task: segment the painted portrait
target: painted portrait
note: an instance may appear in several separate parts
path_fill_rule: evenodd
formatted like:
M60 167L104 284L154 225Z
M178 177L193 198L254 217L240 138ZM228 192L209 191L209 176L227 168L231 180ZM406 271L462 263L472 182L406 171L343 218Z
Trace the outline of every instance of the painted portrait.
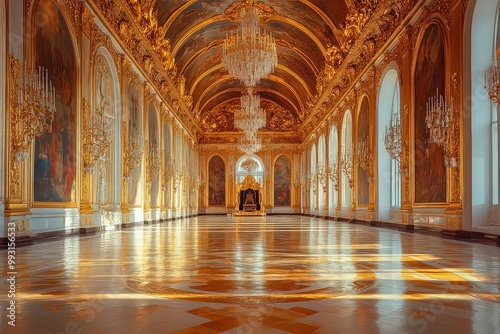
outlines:
M445 91L445 64L444 43L441 30L436 24L432 24L426 30L417 55L415 70L415 154L415 203L435 203L446 202L446 170L442 151L439 146L429 141L429 132L426 126L426 105L428 100L431 96L435 96L437 89L443 96Z
M212 157L209 163L209 168L208 172L209 176L209 185L208 189L209 203L210 206L225 206L225 164L223 160L220 156L217 155Z
M369 119L368 121L369 107L368 98L365 96L362 101L358 121L358 143L364 140L364 141L368 146L369 130ZM365 170L357 163L358 175L358 205L365 205L369 204L369 187L368 176Z
M289 158L283 155L275 161L274 172L274 206L291 206L291 191L290 187L291 181L291 164Z
M53 120L50 125L51 131L44 130L43 134L35 139L34 173L33 182L35 201L50 202L75 202L76 164L76 91L77 73L75 52L68 27L59 8L52 0L41 0L35 10L35 29L34 47L35 69L41 66L47 69L49 77L55 90L56 98L56 110Z
M141 103L139 93L137 89L134 85L130 85L128 91L128 105L129 119L128 128L129 144L134 143L143 148L142 137L142 132ZM138 200L139 184L142 168L142 164L140 164L131 172L129 180L128 198L129 204L135 204Z

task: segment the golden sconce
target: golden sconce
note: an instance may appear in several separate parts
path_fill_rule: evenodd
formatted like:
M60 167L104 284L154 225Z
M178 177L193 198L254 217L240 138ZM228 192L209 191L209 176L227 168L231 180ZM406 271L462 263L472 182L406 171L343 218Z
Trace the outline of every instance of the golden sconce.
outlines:
M142 159L143 153L143 149L140 143L139 138L139 134L137 130L133 128L130 139L128 135L128 130L127 123L123 122L122 126L123 138L123 175L125 179L128 179L133 171L139 164Z
M337 160L330 160L329 163L328 169L328 173L329 177L333 184L334 188L334 189L338 191L338 164Z
M353 164L352 153L350 152L350 148L349 150L343 149L342 151L341 168L342 170L345 174L348 180L349 186L352 190L353 186L353 169L354 171Z
M29 155L29 147L34 138L42 135L45 129L50 133L52 129L52 123L56 111L55 92L55 88L49 78L48 70L38 65L38 70L31 70L25 63L21 73L21 66L18 60L12 53L10 57L11 67L11 78L12 82L11 89L11 139L13 158L19 162L25 160Z
M358 141L357 154L358 162L360 166L366 173L368 177L368 182L373 182L374 178L373 167L374 157L372 149L367 139L365 138Z
M84 172L90 174L97 161L102 161L106 159L107 148L108 148L112 141L111 135L112 123L112 119L106 116L103 108L96 107L94 114L90 118L89 104L87 98L82 98L83 110L83 131L82 135L83 147L83 156Z
M145 162L146 166L146 183L149 187L155 177L158 173L160 169L160 164L158 150L158 146L156 142L152 142L150 146L148 140L145 140L145 147L148 147L148 150L146 152Z

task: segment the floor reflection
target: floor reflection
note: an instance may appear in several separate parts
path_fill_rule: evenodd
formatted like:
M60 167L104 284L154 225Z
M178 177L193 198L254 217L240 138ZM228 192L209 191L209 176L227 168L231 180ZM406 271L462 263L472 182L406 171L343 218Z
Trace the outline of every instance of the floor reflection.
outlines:
M107 232L94 236L76 237L17 249L16 328L8 326L5 306L0 311L0 328L2 333L327 333L429 333L447 331L458 333L500 333L500 251L498 247L466 243L417 234L413 234L296 216L242 217L204 216L185 220ZM0 296L3 305L8 305L7 292ZM4 273L8 272L5 261L0 266Z

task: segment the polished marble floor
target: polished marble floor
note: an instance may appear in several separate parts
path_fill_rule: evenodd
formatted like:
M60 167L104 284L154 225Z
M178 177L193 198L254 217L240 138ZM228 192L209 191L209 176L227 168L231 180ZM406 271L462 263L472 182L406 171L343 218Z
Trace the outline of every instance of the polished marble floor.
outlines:
M8 284L1 284L0 333L106 334L119 333L400 333L500 333L500 247L443 239L438 237L296 216L241 217L203 216L195 218L106 232L92 236L72 237L16 249L16 327L8 325ZM6 280L8 270L5 250L0 252L3 259L0 268Z

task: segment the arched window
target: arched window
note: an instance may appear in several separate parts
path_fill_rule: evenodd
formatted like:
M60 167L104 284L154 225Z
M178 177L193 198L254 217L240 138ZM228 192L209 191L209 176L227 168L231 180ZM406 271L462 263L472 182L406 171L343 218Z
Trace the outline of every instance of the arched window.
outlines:
M274 168L274 206L291 206L291 166L290 159L286 156L282 155L275 161Z
M320 135L318 142L318 159L317 157L318 164L316 170L318 177L318 186L317 184L318 190L318 208L321 214L324 207L324 200L325 194L323 188L323 184L326 180L326 162L325 164L326 156L326 148L325 135ZM326 183L325 184L326 187Z
M352 163L352 156L353 152L352 143L352 118L350 110L347 110L345 113L342 128L341 154L343 160L350 158ZM349 178L345 171L342 172L341 193L341 198L342 214L347 215L352 203L352 191L349 182ZM350 167L354 168L353 166Z
M159 137L158 128L157 113L155 108L152 104L149 109L148 120L149 144L148 151L149 149L148 155L151 160L158 164L158 160L154 160L159 157ZM149 185L150 199L150 205L154 207L157 203L159 190L159 182L158 184L159 177L157 172L156 175L150 175L151 180L146 180L152 183Z
M128 112L129 116L128 129L128 139L129 145L134 145L137 147L143 147L142 121L141 102L138 90L135 85L131 84L128 91ZM139 195L141 192L139 185L142 171L142 165L140 162L137 167L132 171L129 180L128 198L129 204L134 204L139 203Z
M329 211L331 215L335 214L335 211L337 203L337 190L336 186L338 187L338 170L339 166L338 153L338 136L337 127L334 123L330 129L329 138L329 152L328 156L329 180L329 195L330 193L329 202ZM337 183L335 187L335 182Z
M471 199L466 201L472 213L467 215L471 222L473 228L494 225L498 225L500 213L499 204L499 145L498 122L498 102L493 101L488 98L488 92L484 87L486 82L487 89L491 86L489 72L493 65L498 67L500 63L499 58L500 54L499 11L500 1L477 0L472 8L473 12L470 41L471 59L471 89L469 94L472 98L471 103L470 121L471 133L470 141L471 145L471 153L470 160L471 172L467 174L466 181L471 189L470 193L466 191L464 197L471 194ZM477 79L485 76L484 80ZM470 120L464 117L465 122Z
M389 69L385 74L382 79L378 96L378 106L377 110L378 120L377 134L378 142L378 160L378 191L377 210L379 219L397 219L399 215L399 209L401 205L401 177L399 173L399 162L398 153L401 147L401 143L388 146L399 146L399 148L393 148L390 153L387 149L385 141L385 136L387 132L389 138L389 133L391 129L401 128L400 103L400 87L397 70L393 69Z
M368 98L365 96L362 100L359 111L357 124L358 128L357 137L357 153L358 157L357 164L357 195L358 205L369 205L369 181L367 171L364 169L368 167L361 163L365 156L371 148L369 133L369 120L368 116L369 112L369 107Z
M308 174L309 179L310 177L310 212L314 212L316 205L315 196L316 198L315 189L316 186L317 188L316 168L317 164L316 146L314 143L311 147L310 158L311 156L310 164L310 168Z
M262 161L258 156L254 155L249 156L245 155L241 157L240 157L236 165L236 182L240 182L244 179L247 174L248 176L248 171L246 170L242 167L242 163L248 158L250 158L257 162L258 166L253 170L252 170L250 174L254 177L256 181L263 185L263 182L264 166Z

